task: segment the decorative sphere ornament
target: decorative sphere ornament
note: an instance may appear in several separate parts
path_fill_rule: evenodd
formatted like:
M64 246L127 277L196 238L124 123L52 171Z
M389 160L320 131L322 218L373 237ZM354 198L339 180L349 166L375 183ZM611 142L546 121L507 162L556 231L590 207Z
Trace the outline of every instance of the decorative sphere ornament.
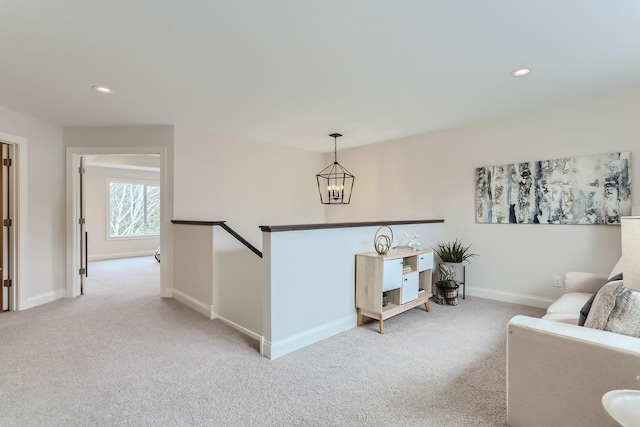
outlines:
M374 238L374 246L375 250L378 254L383 255L387 254L392 245L393 241L393 233L392 229L388 226L384 225L379 227L376 232ZM380 233L386 228L390 235Z

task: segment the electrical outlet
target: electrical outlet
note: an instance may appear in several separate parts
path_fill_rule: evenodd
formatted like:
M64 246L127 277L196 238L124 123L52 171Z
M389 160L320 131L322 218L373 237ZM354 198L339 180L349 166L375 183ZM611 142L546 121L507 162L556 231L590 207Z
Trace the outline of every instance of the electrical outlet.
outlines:
M553 276L553 286L556 287L562 287L562 277L560 276Z

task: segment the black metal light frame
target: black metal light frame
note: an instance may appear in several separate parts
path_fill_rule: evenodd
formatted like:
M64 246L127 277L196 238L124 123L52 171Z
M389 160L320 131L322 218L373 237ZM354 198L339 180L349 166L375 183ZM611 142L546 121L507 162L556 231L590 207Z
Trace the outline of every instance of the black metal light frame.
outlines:
M334 162L321 171L316 175L319 193L322 204L348 204L350 203L353 186L356 177L348 171L348 170L338 163L337 158L337 138L343 136L338 133L334 133L329 136L334 138Z

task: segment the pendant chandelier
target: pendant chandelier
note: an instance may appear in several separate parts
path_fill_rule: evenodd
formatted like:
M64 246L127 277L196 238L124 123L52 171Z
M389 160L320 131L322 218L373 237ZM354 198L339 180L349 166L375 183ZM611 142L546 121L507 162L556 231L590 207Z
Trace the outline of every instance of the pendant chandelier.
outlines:
M338 163L337 158L337 138L343 136L338 133L334 133L329 136L334 138L334 162L328 166L316 175L319 192L322 204L349 204L350 202L355 176Z

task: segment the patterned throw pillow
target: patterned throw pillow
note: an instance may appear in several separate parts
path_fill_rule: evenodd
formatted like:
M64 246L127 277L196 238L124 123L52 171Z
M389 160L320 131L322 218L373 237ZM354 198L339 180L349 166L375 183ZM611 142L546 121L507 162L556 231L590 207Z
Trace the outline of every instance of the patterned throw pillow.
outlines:
M594 300L599 290L599 288L589 299L580 310L580 314L578 326L584 326L585 322L590 310ZM623 273L619 273L609 279L605 284L610 282L623 280Z
M640 292L625 288L622 281L606 283L597 293L588 316L584 325L586 327L603 330L640 338Z

